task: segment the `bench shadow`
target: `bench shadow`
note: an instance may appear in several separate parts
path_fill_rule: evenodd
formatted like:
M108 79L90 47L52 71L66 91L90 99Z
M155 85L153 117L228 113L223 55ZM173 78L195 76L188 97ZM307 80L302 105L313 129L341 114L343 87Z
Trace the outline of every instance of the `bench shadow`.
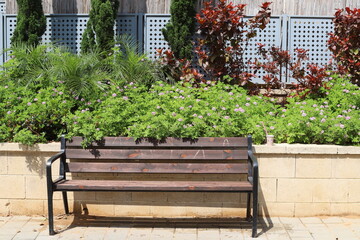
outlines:
M245 197L240 197L240 202L223 202L220 200L217 202L181 202L169 201L165 202L159 201L155 201L144 196L143 201L117 202L103 202L99 200L85 200L81 192L74 192L74 202L73 206L74 212L74 219L68 227L62 231L66 231L68 229L85 226L96 227L131 228L205 228L230 228L235 230L239 230L243 229L251 231L252 227L252 223L246 220L245 216L246 202L246 194L240 194ZM244 210L244 214L239 214L239 217L228 216L220 217L215 215L212 217L201 216L201 217L180 217L159 216L159 214L147 217L132 217L110 216L103 216L107 214L95 215L90 205L95 204L106 205L117 204L123 205L120 208L125 208L138 205L142 206L146 204L153 206L180 207L202 207L217 208L221 207L226 208L237 208ZM259 193L260 202L259 211L263 215L258 217L258 232L257 236L261 236L273 227L273 223L266 205L263 200L264 196L260 186Z

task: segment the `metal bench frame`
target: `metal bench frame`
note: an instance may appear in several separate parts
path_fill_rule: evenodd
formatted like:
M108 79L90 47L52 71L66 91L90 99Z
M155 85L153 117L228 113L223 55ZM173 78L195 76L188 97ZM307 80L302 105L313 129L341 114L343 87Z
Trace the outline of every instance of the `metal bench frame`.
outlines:
M67 163L66 158L76 158L77 155L71 154L67 144L72 142L66 140L64 136L61 137L61 151L49 159L46 164L48 203L49 235L54 235L53 204L53 193L56 191L61 191L66 215L69 214L69 208L68 204L67 191L108 191L110 190L94 186L87 188L82 186L77 187L71 186L67 189L64 183L72 182L66 179L66 173L71 171L70 163ZM247 206L246 217L248 221L252 221L252 237L257 237L258 205L258 180L259 176L258 169L258 163L256 158L253 154L252 147L252 139L250 135L246 138L201 138L207 141L213 141L213 139L217 139L217 141L224 139L224 142L231 139L247 141L247 150L245 149L247 153L247 182L251 184L251 189L248 187L241 190L240 186L237 190L226 187L217 186L213 189L210 185L205 188L194 186L184 188L180 188L175 182L176 189L165 188L159 186L153 191L162 192L243 192L247 193ZM148 189L141 189L141 187L137 185L140 189L132 189L132 187L120 185L120 187L115 185L110 191L128 191L135 192L152 191ZM52 165L56 160L60 160L59 178L53 181L52 178ZM166 169L157 170L156 166L149 171L155 173L159 171L162 173L173 173L173 170L166 171ZM147 142L146 149L156 150L161 143L152 145ZM185 169L177 169L182 173L190 173L197 174L197 171ZM80 156L82 159L86 159L87 157L81 155L83 152L87 154L86 149L78 149L74 151L80 152ZM139 150L137 150L143 158L149 159L149 156ZM92 145L90 153L96 152L98 148ZM208 173L203 171L209 171L208 168L200 168L200 174L201 173ZM122 172L131 173L135 172L132 170L119 170ZM185 154L181 154L181 156L174 157L178 160L186 156ZM251 194L253 194L252 202L253 210L251 217ZM191 141L187 143L181 143L181 145L190 145L195 142ZM210 171L221 171L216 173L221 173L227 169L219 169ZM167 145L167 150L179 149L175 147L172 148ZM234 152L230 150L224 150L225 154ZM231 156L223 159L226 160L232 159L232 155L228 155ZM140 170L134 171L138 173L144 172L144 169ZM196 150L202 147L190 146ZM130 158L125 160L134 160L134 154ZM98 156L94 156L90 160L98 159ZM229 164L232 166L240 166L240 164ZM117 156L113 152L111 156L116 158ZM120 138L128 141L130 138ZM112 149L111 147L107 147L108 151ZM134 139L130 139L130 141L134 141L133 145L135 143ZM207 160L206 157L200 160ZM163 159L168 159L165 155ZM198 164L193 164L198 166L203 163ZM216 183L221 183L221 181L216 181ZM138 184L142 182L140 181L135 183ZM162 157L161 154L156 156ZM121 156L126 158L127 155ZM104 172L100 170L96 172ZM181 140L175 139L179 142ZM187 171L194 171L192 172L185 172Z

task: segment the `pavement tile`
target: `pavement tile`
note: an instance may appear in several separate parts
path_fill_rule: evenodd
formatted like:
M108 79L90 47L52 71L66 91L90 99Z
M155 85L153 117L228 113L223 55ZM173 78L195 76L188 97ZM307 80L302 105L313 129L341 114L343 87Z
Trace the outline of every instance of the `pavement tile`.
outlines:
M127 240L149 240L151 235L152 229L153 228L131 228L129 233L128 236Z
M304 217L300 218L300 219L303 224L321 224L324 222L320 221L322 220L316 217Z
M291 238L291 239L298 238L305 238L312 239L312 237L309 231L305 230L288 230L288 233Z
M342 223L344 222L342 218L340 217L324 217L326 218L321 218L322 221L326 224L333 224Z
M16 234L12 240L32 240L36 239L39 233L37 232L21 232L17 234Z
M154 228L150 225L146 227L135 227L129 224L127 227L108 224L99 222L99 224L90 221L84 225L72 225L72 220L62 222L58 222L57 227L62 229L59 233L53 236L48 236L48 228L46 218L42 217L36 217L17 216L13 217L0 217L0 240L78 240L138 240L246 240L251 239L251 225L241 229L237 227L231 228L211 228L197 227L197 225L176 227L171 226ZM360 218L354 217L319 217L321 218L312 217L310 218L283 218L263 219L262 224L259 224L257 240L360 240Z
M220 236L220 232L219 229L215 229L213 228L209 229L203 228L199 228L198 231L198 238L199 240L203 239L210 240L219 240Z
M287 232L283 233L285 232L277 233L279 232L270 232L266 233L266 235L268 239L269 240L291 240L290 237Z
M126 240L129 232L129 228L111 227L106 231L105 235L104 240Z
M239 229L235 229L221 228L219 229L220 235L220 240L244 240L244 237L242 231Z
M174 235L174 228L154 228L151 234L150 239L151 240L169 240L173 239Z

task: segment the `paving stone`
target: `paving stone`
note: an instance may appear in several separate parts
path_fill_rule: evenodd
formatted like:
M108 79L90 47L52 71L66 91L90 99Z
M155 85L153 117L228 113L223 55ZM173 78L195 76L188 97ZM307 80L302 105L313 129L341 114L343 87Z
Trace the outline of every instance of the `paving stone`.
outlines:
M332 224L336 223L335 224L339 223L343 223L344 222L342 218L340 217L329 217L328 218L324 218L320 219L325 223L328 224Z
M99 236L100 234L98 229L95 230L94 228L93 233L88 232L88 228L86 227L75 227L73 228L68 228L63 231L59 233L58 232L59 238L57 239L65 240L84 239L88 239L86 238L85 237L85 232L89 233L87 235L89 238L94 236L91 235L93 234ZM93 239L97 239L95 238L90 238ZM101 238L96 238L99 239L103 239Z
M266 235L268 239L269 240L291 240L290 237L287 232L283 233L285 232L267 232Z
M303 224L321 224L324 222L320 221L322 220L316 217L304 217L300 218L300 219Z
M128 236L127 240L149 240L151 235L152 229L153 228L131 228L129 233Z
M238 230L224 228L220 228L219 230L220 234L220 240L244 240L244 237L242 231L237 229Z
M128 228L110 227L105 234L104 240L126 240L129 232L129 228Z
M305 238L312 239L312 237L309 231L301 230L302 231L294 230L288 230L288 233L291 238L291 239L298 238Z
M12 240L32 240L36 239L39 233L37 232L21 232L17 234L16 234Z
M220 233L219 229L213 229L215 228L209 229L203 228L199 228L198 231L198 239L215 240L219 240L220 238Z
M150 239L151 240L169 240L173 239L174 235L174 229L172 228L154 228L151 234Z

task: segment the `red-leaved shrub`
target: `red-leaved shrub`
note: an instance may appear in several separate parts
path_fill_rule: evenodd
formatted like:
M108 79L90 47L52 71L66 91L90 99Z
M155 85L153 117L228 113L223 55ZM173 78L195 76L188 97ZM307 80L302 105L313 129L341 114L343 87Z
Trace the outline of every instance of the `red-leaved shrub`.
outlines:
M341 68L351 75L351 79L354 84L360 85L360 9L356 8L352 9L348 8L340 9L335 13L335 17L333 21L334 25L334 33L331 33L328 41L328 45L333 54L335 59Z

